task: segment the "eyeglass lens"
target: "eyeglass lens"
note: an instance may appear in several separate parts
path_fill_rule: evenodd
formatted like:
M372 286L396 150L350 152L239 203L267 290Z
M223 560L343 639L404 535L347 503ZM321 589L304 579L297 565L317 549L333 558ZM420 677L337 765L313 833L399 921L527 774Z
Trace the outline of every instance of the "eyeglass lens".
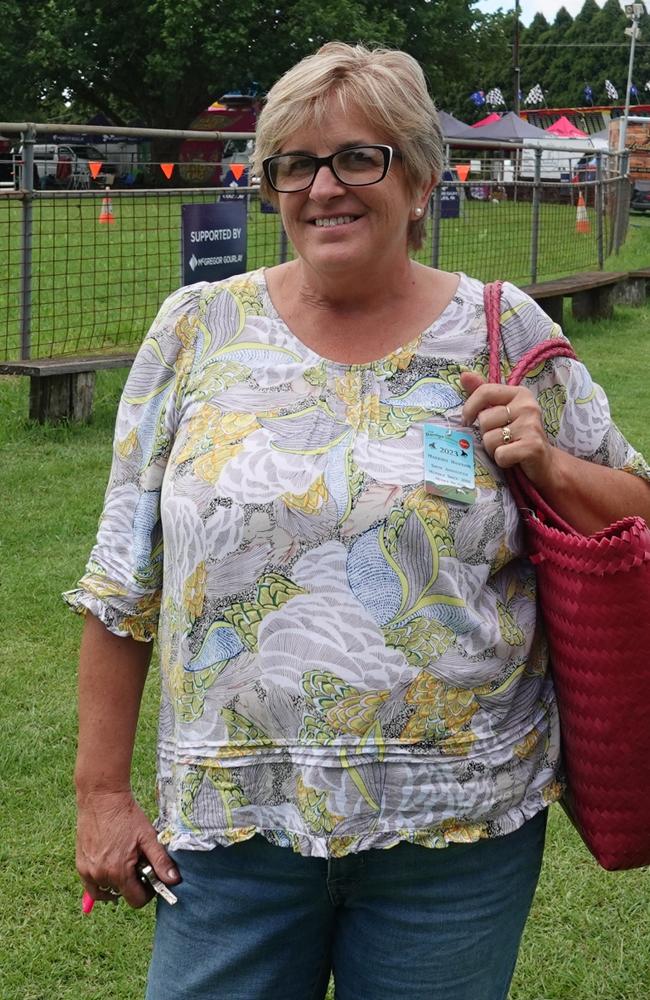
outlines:
M377 183L385 175L389 160L386 150L382 147L368 146L358 146L341 150L329 158L322 158L329 163L337 179L350 186ZM319 165L323 160L307 154L278 154L269 161L271 184L282 191L296 191L308 187L314 179Z

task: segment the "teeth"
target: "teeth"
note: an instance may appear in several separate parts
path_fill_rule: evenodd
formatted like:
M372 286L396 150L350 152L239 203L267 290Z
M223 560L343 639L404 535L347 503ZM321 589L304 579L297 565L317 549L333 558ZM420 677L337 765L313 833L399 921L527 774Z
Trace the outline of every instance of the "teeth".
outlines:
M319 218L315 219L315 225L321 227L329 227L349 223L355 221L353 216L341 216L339 217Z

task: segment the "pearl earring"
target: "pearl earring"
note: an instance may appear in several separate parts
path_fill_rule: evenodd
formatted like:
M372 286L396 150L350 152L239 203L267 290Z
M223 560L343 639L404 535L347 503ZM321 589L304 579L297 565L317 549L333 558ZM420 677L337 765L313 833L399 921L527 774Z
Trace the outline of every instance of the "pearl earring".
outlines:
M420 207L416 207L415 210L415 214L418 218L419 217L422 215L423 211L424 210Z

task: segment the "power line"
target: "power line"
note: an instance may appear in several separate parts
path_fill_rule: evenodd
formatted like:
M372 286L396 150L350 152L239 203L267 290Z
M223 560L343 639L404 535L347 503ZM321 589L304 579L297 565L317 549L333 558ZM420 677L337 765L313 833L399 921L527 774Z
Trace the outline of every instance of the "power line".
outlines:
M629 44L624 42L622 43L608 43L604 42L598 43L557 43L542 41L535 42L520 42L520 47L538 47L541 45L545 47L595 47L599 48L608 47L620 47L629 48ZM646 47L650 46L650 42L641 43L637 41L637 46Z

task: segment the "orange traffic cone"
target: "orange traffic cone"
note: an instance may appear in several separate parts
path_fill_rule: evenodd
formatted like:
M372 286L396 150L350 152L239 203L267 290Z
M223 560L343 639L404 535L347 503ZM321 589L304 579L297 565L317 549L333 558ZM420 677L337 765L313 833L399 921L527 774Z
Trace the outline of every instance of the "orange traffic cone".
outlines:
M579 192L578 197L575 229L576 233L586 234L590 232L590 224L588 219L585 201L581 191Z
M112 202L111 197L107 194L102 200L101 211L97 221L102 224L111 224L116 222L112 211ZM110 188L106 187L105 191L109 192Z

